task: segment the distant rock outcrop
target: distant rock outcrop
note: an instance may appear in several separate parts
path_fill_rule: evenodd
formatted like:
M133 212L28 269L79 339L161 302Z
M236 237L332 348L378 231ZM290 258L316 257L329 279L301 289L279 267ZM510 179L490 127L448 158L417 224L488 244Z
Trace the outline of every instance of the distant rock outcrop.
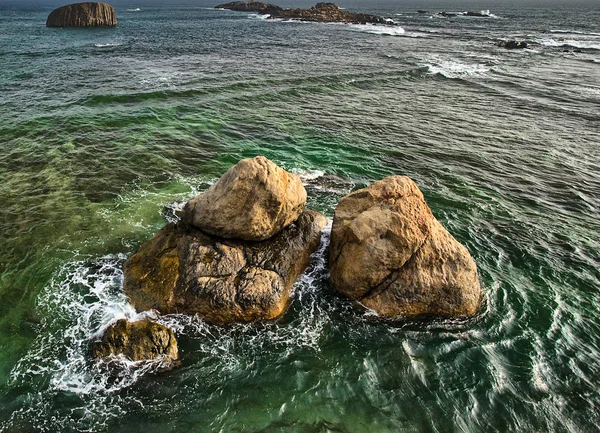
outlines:
M217 6L217 8L229 9L239 11L251 11L263 14L269 14L271 19L284 19L314 22L331 22L361 24L377 24L394 25L393 21L389 19L369 14L348 12L340 8L336 4L321 2L308 9L292 8L294 9L285 9L275 5L261 2L251 1L235 1L237 2L228 3Z
M501 47L508 49L525 49L529 47L527 43L528 42L511 40L512 41L502 41L498 43L498 46Z
M117 22L117 18L114 8L109 4L98 2L86 2L67 5L56 9L49 14L46 24L47 27L89 27L116 26Z
M113 356L122 356L131 361L148 361L155 360L160 362L159 370L167 370L179 365L178 345L173 331L163 325L148 319L131 322L125 319L121 319L108 327L100 341L94 343L92 350L93 357L97 359L109 360Z
M279 6L265 2L255 1L235 1L216 6L216 8L221 9L226 9L235 11L250 12L256 12L262 14L277 14L284 9Z
M335 290L386 317L412 317L422 315L444 316L449 317L475 314L481 301L481 291L475 263L466 248L453 238L434 217L415 183L407 177L392 176L375 183L366 188L354 192L342 199L336 208L331 236L330 263L331 282Z

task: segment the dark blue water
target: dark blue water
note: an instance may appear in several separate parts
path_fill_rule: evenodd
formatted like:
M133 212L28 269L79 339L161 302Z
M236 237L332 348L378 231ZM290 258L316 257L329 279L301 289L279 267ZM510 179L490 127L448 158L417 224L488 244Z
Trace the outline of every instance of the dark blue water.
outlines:
M109 29L46 29L46 15L60 3L28 3L0 1L0 432L184 432L595 432L600 422L599 380L600 370L600 220L600 8L595 3L347 2L341 7L393 17L400 28L279 22L255 15L212 9L217 2L115 2L119 26ZM138 317L123 295L121 267L125 259L173 216L173 208L205 188L239 159L260 154L301 175L307 186L310 206L331 218L336 202L351 190L391 174L409 175L418 183L437 218L469 249L478 265L486 299L480 315L469 321L381 322L331 293L325 264L327 233L308 273L297 283L291 309L277 322L218 328L192 317L169 316L158 319L176 329L184 366L161 376L145 374L144 366L134 366L119 377L108 376L88 360L88 345L106 325L121 317ZM490 18L438 18L437 11L489 10ZM531 49L512 51L497 47L501 40L527 40ZM307 2L279 3L288 6L310 6Z

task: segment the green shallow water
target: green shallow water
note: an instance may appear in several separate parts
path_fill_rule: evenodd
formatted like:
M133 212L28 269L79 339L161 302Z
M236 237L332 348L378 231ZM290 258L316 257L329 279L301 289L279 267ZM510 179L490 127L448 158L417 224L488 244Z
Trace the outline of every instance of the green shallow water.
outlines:
M597 8L580 5L577 9L498 6L497 19L441 19L413 14L422 5L352 4L354 8L393 16L405 28L404 36L385 36L380 28L272 22L250 15L212 10L209 3L165 8L117 3L118 28L75 31L43 27L50 5L0 6L0 106L0 432L80 431L365 432L543 431L594 432L599 422L600 322L598 318L600 173L599 167L600 45ZM219 328L182 315L159 319L176 329L184 362L180 369L155 377L136 367L119 377L108 377L87 360L87 345L111 320L136 316L121 292L123 261L170 219L178 205L204 189L239 159L262 154L305 179L310 207L332 217L336 203L349 191L391 174L409 175L418 183L437 218L470 250L478 265L486 299L479 315L471 320L389 323L357 310L330 291L325 262L328 234L307 273L298 283L290 310L277 322ZM532 50L513 52L496 48L497 40L511 37L530 40ZM470 3L454 9L487 9ZM431 4L431 10L453 8Z

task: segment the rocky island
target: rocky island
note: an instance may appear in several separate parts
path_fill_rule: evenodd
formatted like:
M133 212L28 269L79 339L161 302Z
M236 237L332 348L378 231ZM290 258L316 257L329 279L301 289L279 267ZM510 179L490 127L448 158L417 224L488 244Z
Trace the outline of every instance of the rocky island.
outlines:
M314 6L308 9L302 9L298 8L286 9L276 5L263 2L253 1L236 1L215 6L217 8L248 12L256 12L265 15L270 15L269 19L283 19L313 22L341 23L360 24L376 24L395 25L391 19L368 14L348 12L340 8L335 3L318 3Z
M117 17L114 9L110 4L99 2L84 2L67 5L60 7L51 12L46 23L46 27L109 27L116 26L117 22Z
M282 169L264 156L242 160L232 167L204 193L192 198L178 211L179 221L166 225L125 262L123 289L138 313L198 315L203 321L222 325L275 319L284 314L290 303L294 283L309 266L312 254L320 247L322 230L328 223L323 215L305 208L307 193L299 177ZM450 317L474 315L478 310L482 297L476 266L470 254L434 217L417 185L406 176L391 176L344 197L335 209L329 255L330 281L334 290L383 317L404 319L419 316ZM119 357L132 361L158 362L158 372L180 365L177 344L173 331L149 319L133 322L122 319L107 328L102 337L93 344L93 357L110 362Z
M243 160L231 168L206 192L188 202L181 213L181 221L167 225L126 261L124 268L124 289L137 311L156 310L163 314L174 313L196 314L206 321L221 324L275 319L285 312L289 304L293 284L309 265L311 255L319 247L322 230L327 223L325 217L313 211L305 210L306 192L299 177L282 169L264 157Z

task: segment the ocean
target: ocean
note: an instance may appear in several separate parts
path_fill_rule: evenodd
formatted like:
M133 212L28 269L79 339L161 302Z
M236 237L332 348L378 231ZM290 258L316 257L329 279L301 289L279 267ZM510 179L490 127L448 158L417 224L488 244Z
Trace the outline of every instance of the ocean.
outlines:
M173 4L138 1L113 1L118 17L117 28L73 29L45 28L46 17L60 2L0 2L0 432L264 432L596 432L600 423L600 8L597 3L468 1L339 1L343 8L392 17L399 27L272 21L258 15L214 9L215 0ZM421 188L436 218L469 249L478 266L485 299L479 314L472 319L383 321L332 293L327 274L328 229L307 273L297 282L291 307L278 321L224 327L207 324L196 318L176 315L157 318L177 331L183 366L156 376L135 365L114 377L89 361L89 344L114 319L139 317L122 293L122 266L126 258L168 221L183 202L202 191L240 159L261 154L302 177L309 194L308 205L331 219L336 203L349 192L389 175L409 175ZM489 17L439 17L437 11L489 10ZM529 50L509 50L497 46L503 40L527 41ZM307 7L313 3L300 1L278 4Z

